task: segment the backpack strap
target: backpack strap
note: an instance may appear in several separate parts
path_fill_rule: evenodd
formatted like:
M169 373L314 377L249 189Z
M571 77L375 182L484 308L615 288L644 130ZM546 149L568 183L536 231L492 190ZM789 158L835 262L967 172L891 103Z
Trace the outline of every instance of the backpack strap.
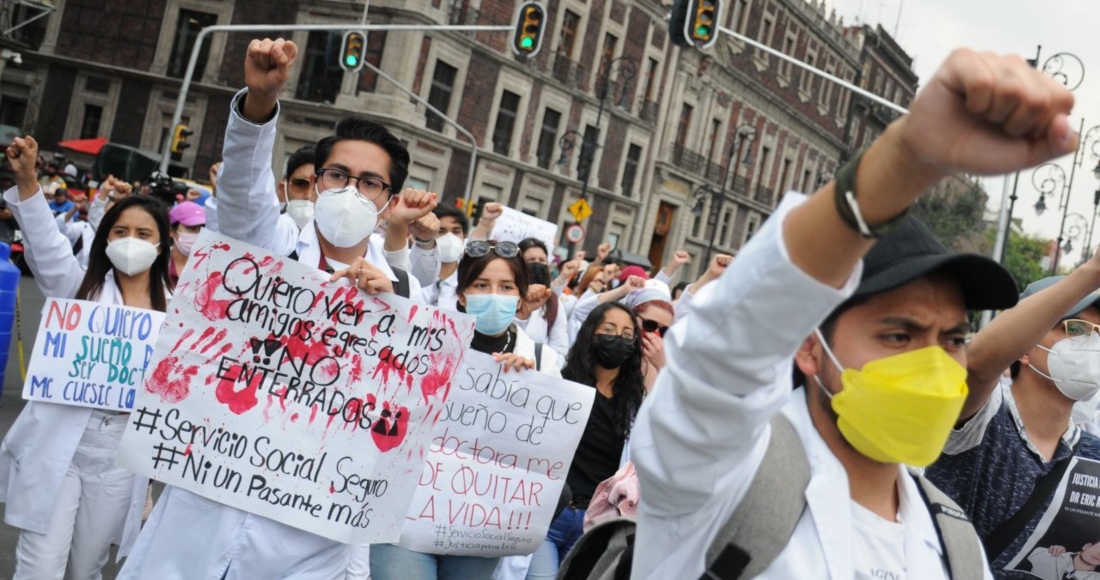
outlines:
M632 561L636 526L636 518L629 516L620 516L598 524L584 533L565 557L558 571L557 580L629 580Z
M409 298L411 292L409 274L404 270L395 268L391 268L397 280L394 286L395 294L405 298Z
M1037 479L1033 490L1021 508L1010 518L1000 524L984 539L985 554L994 562L1017 538L1034 516L1052 495L1076 453L1077 446L1074 446L1072 452L1053 466L1049 472Z
M918 488L932 516L941 544L944 548L949 570L949 578L961 580L983 577L985 557L976 531L966 513L949 497L922 475L911 472L918 483Z
M786 417L779 412L771 419L771 433L766 453L743 499L712 542L707 551L706 560L707 568L699 580L731 580L756 577L765 571L789 542L806 506L805 492L810 480L810 464L800 437L794 427Z
M535 350L534 350L536 365L536 370L542 371L542 361L543 343L535 343Z

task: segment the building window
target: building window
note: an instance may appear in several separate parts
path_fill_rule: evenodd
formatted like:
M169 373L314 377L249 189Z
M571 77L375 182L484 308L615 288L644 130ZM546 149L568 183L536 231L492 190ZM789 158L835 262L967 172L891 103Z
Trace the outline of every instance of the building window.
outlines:
M797 43L797 33L789 31L785 37L782 51L789 56L794 56L795 54ZM792 66L793 66L789 61L781 60L778 66L779 75L788 79L790 78Z
M730 227L732 219L732 211L726 210L722 213L722 217L720 229L720 234L718 238L719 245L728 245L729 243Z
M21 130L25 121L27 106L27 101L22 99L18 99L6 96L0 97L0 125L4 125L17 128Z
M502 92L492 139L494 152L504 155L509 155L513 132L520 102L520 95L506 90Z
M822 82L819 94L818 106L824 110L824 114L828 114L831 108L832 104L831 96L833 91L834 83L830 82ZM825 68L825 72L831 74L835 74L835 66L832 60L828 60Z
M544 112L536 153L537 161L538 166L544 169L549 169L551 164L561 118L561 113L547 107Z
M198 33L204 28L216 24L217 20L217 15L190 10L181 9L180 12L167 73L171 77L182 78L185 74ZM200 51L196 66L199 78L207 63L210 44L205 42Z
M682 107L681 114L677 131L676 144L682 147L685 145L690 128L693 111L693 107L685 102Z
M802 69L799 85L799 91L804 95L810 95L812 91L814 79L814 74L807 70ZM811 42L807 50L805 61L808 66L812 67L816 66L816 57L817 59L816 49Z
M85 104L83 119L79 136L80 139L91 139L99 136L101 122L104 110L102 106L89 104Z
M766 14L762 20L759 33L758 41L764 45L771 46L772 33L774 28L774 15ZM755 57L762 61L767 62L769 57L767 53L757 49Z
M590 171L597 149L598 136L599 132L595 126L591 125L586 125L582 141L581 151L578 158L577 169L577 176L582 182L587 182L589 177Z
M807 195L811 193L811 187L812 171L809 169L805 169L803 173L801 188L801 192L807 194Z
M338 33L315 31L309 33L303 60L303 66L296 91L296 97L301 100L325 103L334 103L339 93L344 73L337 63L342 38Z
M611 63L614 58L618 38L610 33L607 33L604 40L599 72L600 77L610 80L610 69Z
M654 101L654 90L656 82L656 75L659 64L657 60L651 57L649 57L647 63L645 86L645 101L650 102Z
M748 18L749 9L748 0L734 0L731 5L729 18L728 22L731 29L743 34Z
M566 8L563 15L562 24L559 37L559 42L557 52L567 58L572 58L575 41L580 20L580 16Z
M448 112L458 69L437 59L427 102L444 114ZM432 130L442 132L444 125L444 119L429 110L426 117L426 127Z
M748 218L746 225L744 240L742 242L742 246L750 240L753 236L758 228L759 224L759 220L757 216L753 215Z
M777 206L779 202L786 193L789 186L788 182L790 177L790 173L793 164L793 160L788 158L783 161L780 178L779 182L776 187L777 193L776 202Z
M766 173L771 151L769 147L762 145L760 151L758 162L757 186L758 190L766 186L767 177L768 177Z
M642 152L642 148L635 144L630 144L628 150L621 182L621 186L622 194L627 197L633 197L635 182Z

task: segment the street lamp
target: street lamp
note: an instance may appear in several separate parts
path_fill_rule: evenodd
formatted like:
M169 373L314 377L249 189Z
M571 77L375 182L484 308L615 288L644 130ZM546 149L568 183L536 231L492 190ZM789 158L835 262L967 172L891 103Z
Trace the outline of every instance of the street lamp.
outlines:
M1094 251L1093 242L1093 236L1097 215L1100 211L1100 188L1094 194L1094 207L1090 224L1088 229L1088 233L1085 250L1082 253L1082 258L1080 264L1082 265L1090 259ZM1100 182L1100 160L1097 165L1093 170L1094 177Z
M1075 151L1069 179L1063 189L1063 194L1061 198L1061 207L1063 214L1057 241L1058 248L1062 245L1068 214L1069 202L1076 170L1084 161L1086 150L1090 151L1092 159L1100 159L1100 149L1098 149L1098 141L1100 141L1100 125L1092 127L1087 131L1084 130L1085 120L1082 119L1079 132L1082 136L1079 147ZM1056 252L1051 267L1051 275L1056 274L1060 256L1060 252ZM1056 55L1052 58L1063 56L1073 56L1065 53L1061 55ZM1094 170L1094 175L1098 174L1099 167ZM1065 82L1069 82L1070 77L1065 77ZM1083 66L1081 74L1083 78Z
M623 55L605 62L597 82L597 92L599 103L595 127L595 138L591 141L576 130L570 130L563 134L558 144L562 147L562 154L559 160L560 165L567 163L567 151L575 146L574 139L579 138L581 142L581 149L578 162L578 179L582 182L580 199L586 200L592 163L595 152L599 147L598 142L605 105L608 96L612 71L618 64L618 76L621 83L620 106L623 106L629 94L630 81L636 76L637 62L633 57ZM575 243L570 242L568 251L571 258L575 252Z
M1072 241L1079 240L1083 237L1087 237L1086 235L1089 224L1088 220L1082 215L1078 213L1072 213L1067 216L1068 220L1068 224L1066 230L1066 240L1062 248L1067 254L1073 251L1073 246Z
M723 194L727 183L729 170L733 165L734 173L734 183L733 187L736 192L736 178L739 173L737 166L737 160L742 158L741 163L747 167L751 165L751 145L756 136L756 128L752 125L748 123L742 123L737 128L735 134L738 141L735 154L729 159L725 168L722 180ZM746 187L745 195L748 196L750 193ZM742 159L743 150L744 154Z
M1035 58L1026 61L1033 68L1039 68L1043 74L1064 85L1068 90L1073 91L1083 82L1085 71L1082 61L1071 53L1065 52L1054 54L1046 60L1040 69L1039 64L1042 46L1038 46ZM1020 171L1015 174L1007 211L1002 223L1002 231L998 232L1000 244L995 256L999 256L998 262L1003 264L1005 259L1010 238L1010 232L1015 203L1017 199L1017 189ZM1037 215L1042 215L1046 208L1045 201L1042 194L1040 200L1035 206ZM1094 146L1093 157L1098 156Z

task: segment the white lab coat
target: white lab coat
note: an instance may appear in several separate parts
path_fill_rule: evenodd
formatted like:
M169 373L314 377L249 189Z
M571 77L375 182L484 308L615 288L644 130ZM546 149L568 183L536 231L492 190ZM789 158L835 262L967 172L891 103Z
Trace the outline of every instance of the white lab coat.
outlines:
M248 580L255 579L342 580L349 563L349 546L179 489L168 486L158 502L118 578L122 580ZM276 203L271 160L278 115L263 125L252 124L237 114L236 103L244 91L234 101L226 132L222 167L219 179L218 217L221 233L283 255L297 252L299 262L316 266L322 256L313 224L300 231L291 219L282 220ZM380 244L371 240L365 257L396 282ZM419 282L410 275L410 296L420 296Z
M47 533L55 501L92 413L91 408L32 401L27 403L0 445L0 502L6 503L4 521L14 527L42 534ZM46 297L74 298L85 273L73 255L71 243L58 229L41 189L34 197L21 203L16 187L4 192L4 198L24 232L35 233L24 237L25 255L41 291ZM148 478L134 475L134 488L122 535L118 540L120 558L128 554L140 528ZM120 305L124 302L113 275L109 272L97 301L105 304Z
M787 546L759 578L772 579L803 578L849 580L855 576L853 556L855 535L847 473L812 425L804 389L791 394L792 357L803 340L857 287L863 265L857 266L842 290L820 284L791 263L779 226L791 209L804 201L804 196L791 194L723 276L695 298L686 319L675 324L665 341L668 364L641 409L632 436L632 455L642 490L633 565L634 578L698 578L703 571L706 549L738 505L761 464L770 436L769 420L778 411L790 419L805 446L811 467L811 479L806 492L807 506ZM904 541L908 577L929 580L948 578L935 526L914 482L899 465L903 508L909 514Z
M569 324L567 312L559 296L557 317L551 327L546 319L548 306L544 306L531 314L527 321L516 321L522 323L525 333L535 341L544 343L564 355L568 353L571 343L568 330Z

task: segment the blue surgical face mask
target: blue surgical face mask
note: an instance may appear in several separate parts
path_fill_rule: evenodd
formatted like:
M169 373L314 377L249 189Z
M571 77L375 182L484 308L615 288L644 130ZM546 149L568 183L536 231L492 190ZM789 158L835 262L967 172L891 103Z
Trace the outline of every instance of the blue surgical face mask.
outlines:
M465 308L467 313L476 317L476 330L486 335L494 336L503 333L515 319L519 297L494 294L467 294Z

